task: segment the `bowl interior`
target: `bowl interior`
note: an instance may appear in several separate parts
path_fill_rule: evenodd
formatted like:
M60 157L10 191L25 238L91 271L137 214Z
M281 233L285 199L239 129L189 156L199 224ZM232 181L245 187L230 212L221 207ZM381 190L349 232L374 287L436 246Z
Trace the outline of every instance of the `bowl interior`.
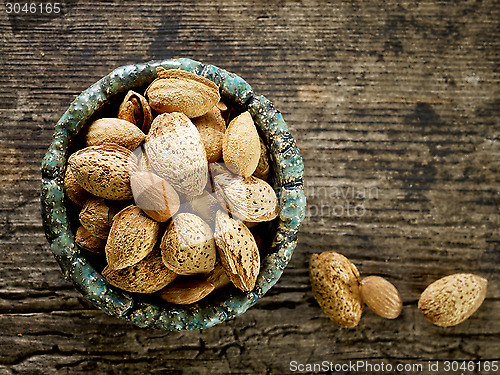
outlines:
M174 330L206 328L242 313L250 307L274 285L289 261L296 244L298 228L304 217L305 201L302 176L303 164L299 151L281 115L265 97L255 95L250 86L238 76L211 65L205 65L189 59L171 59L121 67L115 70L80 94L57 123L53 141L42 163L42 217L47 239L66 279L71 280L84 297L95 306L109 314L129 321L138 326ZM227 288L195 304L187 306L171 305L160 302L157 297L126 292L109 284L100 274L104 265L101 257L80 250L75 244L74 237L78 221L78 208L64 198L63 178L68 156L83 146L78 133L85 125L98 118L106 116L115 117L116 109L126 92L131 89L142 94L149 83L156 78L157 66L187 70L205 77L219 85L222 98L236 107L238 111L248 110L269 149L271 169L270 180L279 198L280 214L274 221L260 224L257 229L263 239L261 269L254 290L246 293L233 288Z

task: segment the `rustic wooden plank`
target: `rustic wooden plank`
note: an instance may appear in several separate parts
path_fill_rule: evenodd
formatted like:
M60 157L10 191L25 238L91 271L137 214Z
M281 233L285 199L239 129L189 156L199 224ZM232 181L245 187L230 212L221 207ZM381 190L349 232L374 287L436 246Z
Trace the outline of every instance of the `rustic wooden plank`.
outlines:
M499 348L498 344L481 345L485 338L491 340L500 333L500 325L496 322L491 322L488 336L484 334L483 322L487 315L500 307L498 301L489 303L491 310L481 310L467 322L445 331L426 322L413 306L405 306L399 326L409 328L395 330L393 322L379 318L370 312L366 313L358 330L345 330L334 326L314 304L310 293L294 296L285 293L287 300L307 301L291 308L266 309L265 303L259 304L242 316L223 324L203 331L172 333L141 329L125 324L100 312L84 311L25 314L5 314L2 318L2 341L11 347L7 355L3 353L0 359L3 364L20 373L38 370L45 373L67 367L83 370L93 364L100 369L112 364L116 372L124 370L129 366L148 372L161 368L182 369L189 373L191 369L205 368L206 373L214 373L221 365L237 373L265 373L267 368L273 369L273 373L286 373L293 359L301 363L333 359L354 360L361 358L384 359L390 362L408 361L420 358L434 359L495 358ZM424 343L418 336L428 337Z
M270 1L265 5L234 0L212 1L173 1L169 2L66 1L62 16L8 16L1 5L0 22L0 220L0 374L147 373L215 373L272 374L289 373L289 361L309 362L367 359L406 363L442 359L498 359L500 348L500 283L499 192L500 188L499 63L500 8L495 0L454 3L435 1L372 2ZM283 114L304 157L308 211L292 261L279 282L260 302L241 317L204 331L171 333L140 329L88 307L69 282L63 280L44 237L39 212L40 162L52 138L53 126L77 94L117 66L182 55L221 66L246 78L258 94L266 95ZM383 320L366 310L358 329L342 330L326 318L313 299L309 287L307 265L311 253L332 249L348 255L364 275L381 274L398 286L405 304L402 316L394 321ZM444 329L428 324L415 307L421 291L436 278L459 271L479 273L489 279L487 300L472 318L457 327Z

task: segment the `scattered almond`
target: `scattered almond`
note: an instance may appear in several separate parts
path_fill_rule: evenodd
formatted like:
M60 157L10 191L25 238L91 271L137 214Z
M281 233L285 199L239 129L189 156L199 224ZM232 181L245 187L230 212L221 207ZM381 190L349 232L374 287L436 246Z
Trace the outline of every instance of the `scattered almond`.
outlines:
M361 317L363 305L359 288L361 280L357 268L344 256L333 251L329 251L318 254L312 254L309 267L313 295L323 311L329 318L341 326L347 328L353 328L358 324Z
M418 303L418 307L427 319L433 324L444 327L454 326L468 319L480 306L485 299L488 281L484 278L473 274L463 273L457 273L442 278L434 282L427 287L421 295Z
M401 298L395 286L384 278L379 276L369 276L362 279L360 289L363 302L376 314L387 319L395 319L400 315L403 306Z

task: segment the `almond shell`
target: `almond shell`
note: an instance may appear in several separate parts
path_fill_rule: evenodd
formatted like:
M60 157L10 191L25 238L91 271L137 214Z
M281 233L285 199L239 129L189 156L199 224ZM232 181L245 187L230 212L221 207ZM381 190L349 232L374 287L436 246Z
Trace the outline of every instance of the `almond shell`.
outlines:
M309 266L310 279L313 295L323 311L328 317L339 325L346 328L354 328L359 322L363 308L363 304L359 288L361 280L357 268L344 256L333 251L327 251L317 254L312 254Z
M153 249L159 235L160 224L148 216L137 206L131 205L122 210L114 216L105 249L107 261L110 268L117 270L132 266L144 259Z
M164 288L175 279L177 275L164 266L159 249L155 249L139 262L132 266L124 268L119 270L115 270L107 266L103 270L102 274L110 284L127 291L137 293L153 293Z

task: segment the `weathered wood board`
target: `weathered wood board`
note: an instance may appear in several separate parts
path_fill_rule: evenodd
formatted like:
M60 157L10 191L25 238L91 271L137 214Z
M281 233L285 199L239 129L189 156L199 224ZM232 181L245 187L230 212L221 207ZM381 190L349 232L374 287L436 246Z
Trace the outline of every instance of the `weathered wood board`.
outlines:
M500 4L494 0L454 2L432 1L271 1L260 3L233 1L72 1L62 2L60 14L8 14L5 3L0 4L0 296L0 374L210 374L214 373L259 374L290 373L292 363L346 362L350 360L407 364L441 360L500 360L500 118L499 72ZM258 94L266 95L283 114L304 157L308 211L292 261L275 287L243 316L204 331L173 333L136 328L86 305L71 284L63 280L43 234L39 210L40 162L51 140L54 125L78 93L120 65L170 57L188 57L225 68L245 78ZM383 320L366 309L357 329L341 329L326 318L311 295L307 267L311 253L334 249L350 257L363 275L382 274L397 286L404 300L403 314L395 321ZM421 291L435 279L459 271L476 273L489 279L487 298L481 308L466 322L448 329L431 326L415 307Z

